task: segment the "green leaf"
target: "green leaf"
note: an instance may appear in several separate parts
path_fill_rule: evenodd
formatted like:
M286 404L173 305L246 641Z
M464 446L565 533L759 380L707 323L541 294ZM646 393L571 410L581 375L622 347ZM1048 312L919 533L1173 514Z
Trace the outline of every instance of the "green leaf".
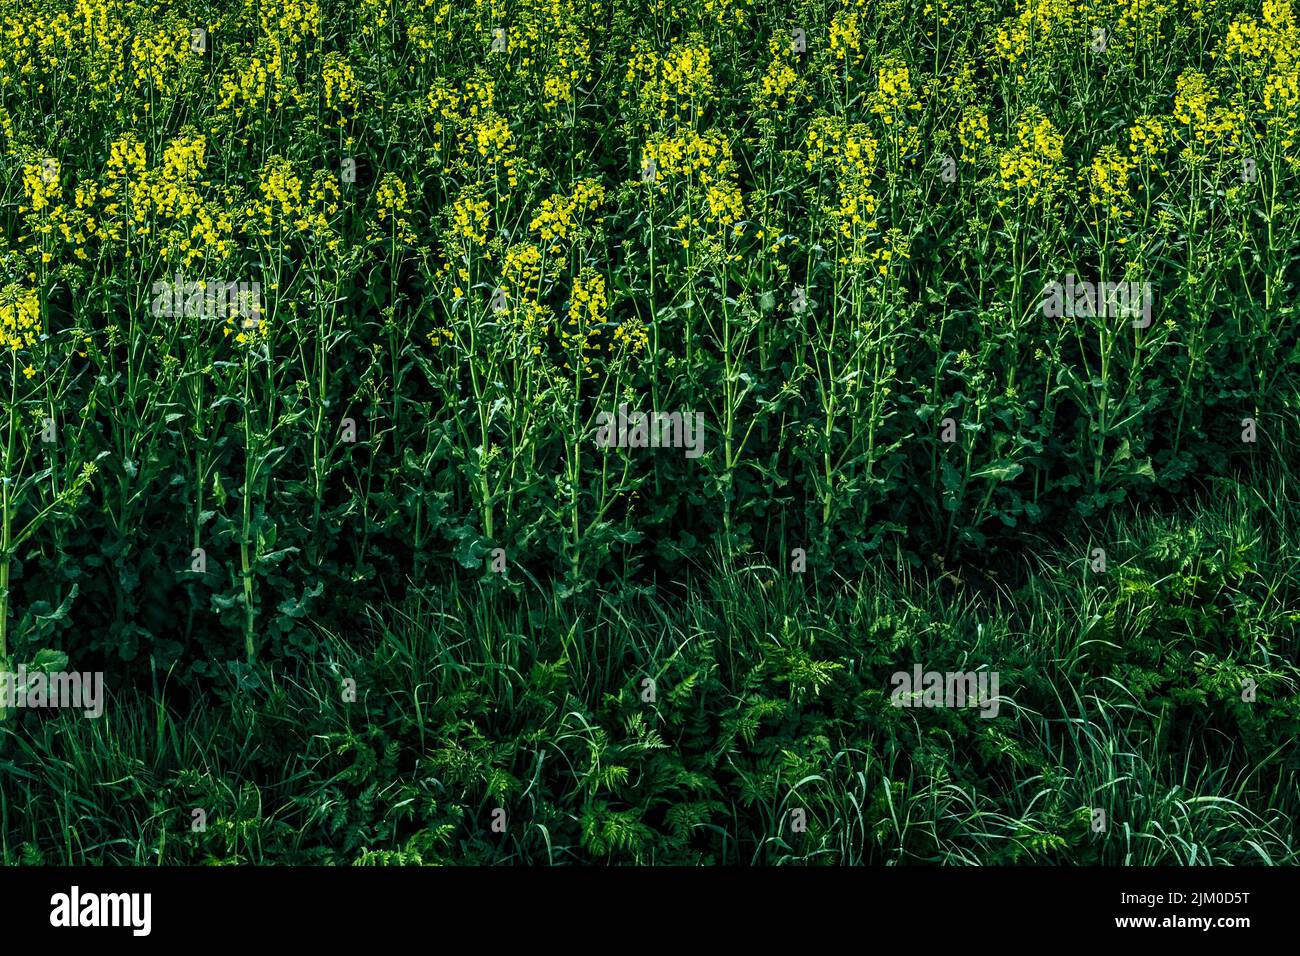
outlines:
M997 481L1003 481L1015 478L1024 470L1022 464L1002 461L991 464L973 474L972 478L990 478Z
M68 662L68 655L64 652L46 648L40 650L26 666L27 672L42 672L47 673L64 670Z

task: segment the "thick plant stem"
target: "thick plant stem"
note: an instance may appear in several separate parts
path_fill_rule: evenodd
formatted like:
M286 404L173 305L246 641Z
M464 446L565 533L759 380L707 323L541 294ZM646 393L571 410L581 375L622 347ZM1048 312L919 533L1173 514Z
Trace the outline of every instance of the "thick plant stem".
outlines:
M246 357L245 376L244 427L245 431L245 471L242 501L242 524L240 545L244 608L244 631L246 660L250 667L255 664L256 656L253 637L254 619L252 564L249 551L251 519L251 499L253 480L253 460L255 456L249 410L250 373Z
M16 405L17 363L15 355L11 350L11 389L4 469L0 490L0 509L2 513L0 528L0 662L8 660L7 636L8 632L9 592L11 559L10 552L12 541L12 523L11 478L15 430L14 409Z

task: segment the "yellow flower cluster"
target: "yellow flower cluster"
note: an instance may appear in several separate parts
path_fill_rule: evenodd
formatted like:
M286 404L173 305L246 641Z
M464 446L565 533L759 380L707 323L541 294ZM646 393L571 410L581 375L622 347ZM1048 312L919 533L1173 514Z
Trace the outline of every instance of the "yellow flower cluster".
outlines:
M1085 174L1089 203L1097 209L1099 216L1105 216L1112 220L1124 219L1131 215L1133 206L1133 195L1130 188L1130 179L1135 164L1133 159L1123 153L1115 145L1107 145L1102 147L1087 168Z
M481 120L472 124L470 131L475 151L493 174L499 171L504 172L511 188L518 185L518 162L515 156L516 146L513 134L508 123L504 118L493 112L487 112Z
M542 201L530 223L530 230L539 234L541 241L545 243L564 241L578 228L582 214L596 211L605 198L605 189L593 179L585 179L575 184L570 194L551 196Z
M880 116L883 123L888 126L898 122L906 110L921 109L921 103L917 101L912 87L909 69L906 64L896 58L889 58L878 70L878 85L871 104L871 112Z
M396 173L388 172L383 175L376 190L375 198L377 220L381 226L388 226L390 218L398 239L411 244L416 240L407 215L411 210L406 184Z
M102 187L97 185L84 191L84 199L102 198L103 236L117 242L131 235L159 240L159 252L165 260L187 266L199 261L221 261L233 254L233 223L223 204L204 197L202 190L211 184L202 179L207 167L207 137L188 128L165 145L159 166L148 169L146 151L140 137L133 133L122 134L111 144Z
M706 201L707 207L706 218L710 223L720 227L734 226L744 216L744 205L742 193L738 185L733 181L724 179L709 182L706 192Z
M466 187L458 196L452 204L447 226L443 232L443 246L444 260L439 271L440 275L449 273L455 264L458 283L451 289L455 299L463 299L470 279L469 265L473 248L486 245L491 205L475 187ZM490 253L484 251L480 258L491 259Z
M182 234L178 248L187 267L200 259L226 260L233 250L232 234L233 226L231 219L221 207L211 202L202 202L195 207L194 222L187 237Z
M863 62L864 57L861 51L863 41L861 16L857 11L842 9L835 13L829 28L829 43L832 54L838 62L846 66L857 66Z
M910 111L917 111L921 105L911 85L911 73L904 61L888 56L876 71L876 87L870 98L871 110L885 127L884 136L885 156L891 165L898 164L906 155L915 163L920 146L920 127L909 116Z
M551 47L547 71L543 81L543 105L548 111L573 101L576 84L591 79L591 40L582 27L583 19L575 7L575 0L546 0L540 13L542 25L538 35L550 39Z
M591 371L591 358L587 353L590 348L599 347L590 340L600 336L608 307L605 278L590 269L585 269L574 281L571 291L566 328L561 331L560 338L565 348L579 356L584 371Z
M995 55L1016 72L1018 84L1024 82L1029 60L1036 55L1049 55L1063 37L1077 34L1075 28L1081 16L1072 0L1018 0L1016 15L1009 18L1000 25L994 38L993 46Z
M888 275L891 266L898 266L910 259L910 239L899 228L891 228L886 234L881 245L872 255L872 261L879 275L884 276Z
M709 182L724 164L730 163L730 143L722 133L714 131L701 135L691 129L675 135L655 134L643 148L641 170L654 170L653 182L661 183L664 179L676 176L689 177L698 176L701 182Z
M608 304L605 277L587 268L574 282L568 310L569 325L590 329L600 325L605 321L605 315Z
M1253 82L1239 87L1246 96L1241 102L1243 114L1247 108L1262 110L1268 128L1278 134L1285 148L1290 148L1300 130L1300 30L1296 23L1290 0L1265 0L1260 21L1244 18L1235 20L1230 24L1222 47L1224 61L1238 76L1249 77ZM1237 118L1244 124L1244 115Z
M1161 22L1177 8L1168 0L1115 0L1118 15L1112 37L1108 37L1108 43L1119 43L1126 49L1132 49L1140 38L1145 42L1159 42Z
M144 144L135 133L127 132L116 138L110 146L110 156L107 166L107 178L110 182L125 181L138 181L145 172L147 162Z
M949 27L953 19L953 6L944 0L938 0L937 3L926 3L922 10L922 14L926 19L928 24L937 22L940 27ZM933 35L931 31L927 31L927 36Z
M1291 65L1289 69L1271 72L1267 78L1264 90L1263 101L1265 109L1270 113L1283 114L1293 121L1296 117L1296 108L1300 100L1300 76L1295 66Z
M1266 27L1275 33L1284 36L1294 36L1297 27L1294 17L1291 0L1264 0L1261 13Z
M495 83L485 75L477 75L464 81L463 88L458 90L455 85L441 78L434 81L426 97L426 107L429 114L435 118L433 125L434 131L440 135L449 128L454 131L464 131L461 138L462 148L472 151L474 147L473 124L492 110L495 97Z
M1223 45L1223 56L1231 63L1237 64L1252 76L1258 78L1264 75L1271 63L1284 62L1291 58L1296 38L1296 29L1287 0L1265 0L1262 22L1247 18L1235 20L1230 24Z
M439 77L432 84L426 96L425 103L427 112L436 119L434 123L434 131L440 134L444 131L446 122L454 124L460 120L459 108L463 99L453 84L444 78Z
M223 328L223 335L229 339L233 334L233 342L238 346L248 348L256 344L266 341L269 336L269 324L265 316L259 308L255 315L235 315L227 316Z
M1167 149L1169 131L1165 122L1157 117L1144 115L1136 118L1129 132L1129 151L1137 160L1145 162L1149 171L1156 172L1160 168L1157 160Z
M714 88L710 51L706 44L686 42L675 45L661 56L640 42L634 47L625 78L627 84L637 90L637 97L645 115L662 121L671 117L680 118L687 114L696 115L713 98Z
M649 336L644 322L635 315L622 321L614 331L614 341L610 348L621 348L627 355L638 355L644 351L649 344Z
M825 169L833 174L838 192L838 202L834 215L840 234L858 244L865 242L865 233L878 227L876 216L878 202L871 185L879 145L865 124L849 124L841 117L819 117L813 121L807 139L808 154L805 165L808 170ZM852 261L861 260L861 250L854 250Z
M502 277L508 288L514 290L515 301L535 300L540 292L543 252L533 243L516 243L507 249L502 269Z
M262 31L265 35L277 37L291 47L301 46L318 35L321 18L320 4L315 0L259 0L257 5Z
M270 237L279 229L286 228L297 219L302 207L303 182L290 161L280 156L271 156L260 171L258 187L260 198L253 203L249 210L252 228L263 237Z
M9 284L0 294L0 341L15 352L25 348L29 348L39 340L42 331L41 327L39 299L35 291L23 288L16 284Z
M220 97L218 107L219 113L233 121L242 118L247 112L253 115L281 107L290 99L296 102L300 97L295 90L290 78L285 76L282 43L277 37L262 37L252 55L237 57L231 68L222 75Z
M969 55L963 54L956 64L950 81L951 97L955 104L963 106L971 105L978 101L979 96L977 85L975 64Z
M804 166L810 170L823 165L829 165L839 177L860 180L869 179L874 171L879 144L865 124L849 124L841 117L819 117L812 122L807 139L808 155Z
M573 97L573 83L562 75L554 74L548 74L543 81L543 98L546 109L552 110L565 103L569 103Z
M178 183L196 181L206 167L206 137L198 134L181 135L172 140L164 151L162 175L165 180Z
M1003 191L1019 193L1030 207L1048 204L1063 183L1063 139L1050 120L1039 108L1033 107L1022 116L1016 130L1017 144L1002 151L999 156L999 180Z
M782 35L772 39L769 44L771 59L767 68L760 80L758 90L754 99L755 106L757 110L770 109L775 111L787 104L796 91L799 77L790 60L790 42L788 37Z
M124 137L113 144L109 162L109 182L104 194L118 199L118 186L125 182L131 223L140 234L150 235L155 227L164 245L161 254L189 266L200 260L228 258L234 248L230 217L219 204L203 198L199 189L209 183L199 181L207 166L207 136L188 129L165 145L159 169L144 170L144 148L135 137ZM117 202L104 210L116 213Z
M958 140L963 150L970 158L974 158L983 149L990 145L989 123L987 113L982 109L974 105L964 108L958 122Z
M19 208L21 212L44 213L52 206L57 206L61 201L61 165L57 158L42 158L40 162L24 164L22 177L26 205Z
M481 245L486 242L486 229L490 205L487 200L467 191L456 200L453 205L450 233L452 238L461 240L465 245Z
M1184 155L1189 161L1198 161L1205 155L1194 148L1198 145L1207 146L1230 147L1235 141L1244 119L1238 112L1218 104L1219 94L1204 73L1188 69L1177 78L1174 111L1174 118L1188 129L1190 136Z
M191 38L190 28L177 22L171 22L146 30L141 29L134 33L131 43L131 62L134 66L133 86L138 89L148 84L157 92L170 93L177 87L182 66L187 60L192 64L197 62L190 50Z
M675 136L655 135L646 144L642 153L643 182L663 193L667 193L669 181L676 177L686 178L690 183L698 182L705 190L704 216L709 223L718 228L734 226L743 215L743 197L737 181L737 168L731 154L731 144L724 134L714 131L701 135L689 129ZM684 218L678 228L697 223ZM684 239L683 244L688 245L690 240Z
M839 202L835 215L841 235L859 242L864 240L864 231L871 231L878 228L876 217L878 206L877 196L864 185L859 185L840 189Z
M340 247L341 240L334 228L333 221L340 209L341 188L336 176L325 170L318 170L313 176L304 215L295 224L301 232L309 233L324 242L325 246L330 252L337 253Z
M325 57L322 69L322 84L326 106L340 113L346 110L355 110L360 102L361 86L351 65L342 53L332 52ZM340 128L345 123L341 116L338 122Z
M390 21L390 11L394 8L390 0L360 0L356 11L360 37L367 41L373 41L383 36Z

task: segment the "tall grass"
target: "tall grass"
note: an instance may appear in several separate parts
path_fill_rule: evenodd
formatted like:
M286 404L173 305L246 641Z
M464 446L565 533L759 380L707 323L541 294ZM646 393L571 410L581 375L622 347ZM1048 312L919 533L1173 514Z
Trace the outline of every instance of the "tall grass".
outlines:
M258 686L228 686L218 702L171 683L152 694L119 694L102 720L28 715L3 731L2 850L5 863L393 862L918 863L1293 864L1297 862L1297 643L1300 539L1294 525L1272 521L1266 500L1218 499L1188 515L1114 519L1115 563L1104 576L1081 571L1078 553L1045 550L996 585L878 573L818 588L760 562L701 569L688 588L612 591L580 601L558 598L553 586L529 583L512 602L485 588L434 586L372 616L365 639L324 636L322 662L267 674ZM888 704L887 675L916 661L941 671L986 662L1001 672L1003 709L994 721L954 710L902 710ZM1247 676L1259 683L1254 703L1240 699ZM191 831L195 808L206 812L206 832ZM504 834L491 829L496 809L506 811ZM357 702L345 703L347 678L356 681ZM796 809L808 822L804 833L790 826Z

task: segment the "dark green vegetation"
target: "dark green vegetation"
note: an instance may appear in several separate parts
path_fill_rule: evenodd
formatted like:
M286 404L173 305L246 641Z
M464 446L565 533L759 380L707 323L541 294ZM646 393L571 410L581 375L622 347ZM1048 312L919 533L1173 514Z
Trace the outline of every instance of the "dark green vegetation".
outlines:
M1075 554L1054 554L1029 563L1016 590L984 590L976 573L925 588L894 566L854 583L822 577L816 590L778 569L729 567L693 583L684 597L625 591L575 600L528 585L518 603L474 586L436 590L368 623L363 638L322 635L318 664L263 671L252 686L119 694L103 720L27 715L4 739L3 860L10 863L454 863L543 862L1293 864L1297 862L1300 701L1296 694L1300 529L1257 496L1183 520L1137 519L1110 527L1114 564L1099 577ZM988 662L1001 673L1002 713L990 721L971 711L890 707L887 677L914 660L940 670ZM193 807L207 811L207 832L191 832ZM357 681L358 701L343 704L346 677ZM807 832L790 830L795 809L806 811ZM1247 678L1259 685L1253 703L1240 699ZM1106 832L1091 829L1096 808L1106 811ZM490 827L497 808L506 812L504 835ZM655 680L655 702L645 702L644 677Z

